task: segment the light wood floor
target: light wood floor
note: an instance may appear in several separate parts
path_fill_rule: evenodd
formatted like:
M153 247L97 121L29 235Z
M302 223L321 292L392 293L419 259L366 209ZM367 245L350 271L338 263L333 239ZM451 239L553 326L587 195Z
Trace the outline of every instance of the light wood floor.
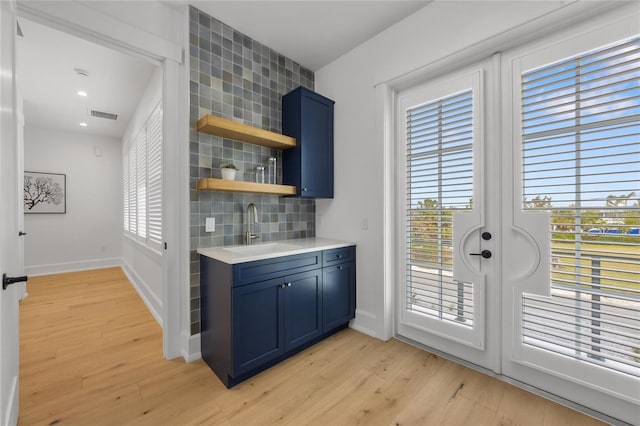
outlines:
M352 330L345 330L230 390L226 389L202 361L186 364L181 359L169 361L162 359L161 330L118 267L100 270L33 278L28 283L29 297L21 303L20 425L177 425L210 424L239 425L302 424L329 425L594 425L600 423L586 416L396 340L382 342Z

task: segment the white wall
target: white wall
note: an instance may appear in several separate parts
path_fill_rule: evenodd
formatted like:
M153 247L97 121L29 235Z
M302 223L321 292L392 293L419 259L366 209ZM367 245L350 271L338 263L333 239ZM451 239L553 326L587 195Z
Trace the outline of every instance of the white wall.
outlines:
M67 193L66 214L25 214L25 271L30 275L36 275L120 265L121 247L119 232L121 218L121 142L117 139L86 134L61 132L30 126L27 118L24 135L25 171L61 173L66 174ZM101 151L101 157L94 154L97 146Z
M160 325L162 325L163 292L162 283L162 255L146 247L124 234L120 227L117 234L122 235L122 263L125 272L151 312ZM158 66L152 76L142 97L139 102L135 112L128 124L123 137L121 146L124 151L127 145L138 133L144 126L146 121L162 97L162 69ZM122 193L119 201L122 206Z
M458 61L472 58L461 53L471 52L488 57L498 49L509 47L519 39L530 37L553 26L564 25L593 13L599 5L595 2L581 2L577 5L568 5L564 2L451 1L447 2L434 2L354 49L315 73L315 90L335 101L335 197L331 200L317 200L317 236L357 241L357 312L353 327L378 338L390 338L392 330L386 281L391 265L388 253L385 257L385 248L392 247L385 226L385 209L393 202L385 203L385 161L390 153L384 143L384 132L388 132L383 123L380 94L376 92L376 85L422 73L454 58ZM360 229L364 217L368 222L368 230Z

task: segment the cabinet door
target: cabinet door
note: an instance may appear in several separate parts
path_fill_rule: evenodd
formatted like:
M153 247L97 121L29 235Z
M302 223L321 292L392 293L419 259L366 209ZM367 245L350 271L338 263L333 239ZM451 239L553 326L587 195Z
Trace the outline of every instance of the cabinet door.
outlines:
M285 350L289 350L305 343L321 335L322 331L321 315L322 311L322 269L297 274L286 277L286 285L284 293L285 297L285 340L286 338Z
M355 316L355 265L352 261L323 268L323 332L325 332L342 325L346 323Z
M297 186L297 196L313 198L333 198L334 176L334 160L333 133L334 117L333 113L334 105L333 101L303 87L299 87L282 98L282 127L283 133L296 138L297 147L283 151L283 183Z
M283 331L284 311L283 306L284 296L283 279L279 278L239 287L233 288L233 369L233 375L236 376L262 364L284 353L284 338Z
M333 156L333 103L313 93L304 92L302 102L302 124L301 128L302 132L301 185L300 191L302 196L325 198L333 198L334 181Z

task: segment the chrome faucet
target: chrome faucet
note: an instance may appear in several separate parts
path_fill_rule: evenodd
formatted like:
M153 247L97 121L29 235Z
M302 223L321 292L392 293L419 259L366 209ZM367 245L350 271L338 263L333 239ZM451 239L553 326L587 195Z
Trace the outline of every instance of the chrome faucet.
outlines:
M254 224L258 224L258 213L256 205L254 203L250 203L247 207L246 214L246 223L245 244L250 245L253 239L259 238L259 235L253 234L251 231L251 215L250 213L252 209L253 211Z

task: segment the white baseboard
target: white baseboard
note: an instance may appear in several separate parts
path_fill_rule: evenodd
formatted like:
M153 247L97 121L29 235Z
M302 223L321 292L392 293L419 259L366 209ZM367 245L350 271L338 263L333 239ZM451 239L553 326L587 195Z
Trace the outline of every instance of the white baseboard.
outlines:
M7 400L7 410L5 414L5 419L3 419L3 425L8 426L16 425L18 417L18 376L14 376L12 380L11 387ZM1 402L4 403L4 401Z
M124 259L121 259L121 265L125 274L153 316L161 327L163 326L161 311L162 307L162 302L151 290L145 282L127 263Z
M25 266L25 274L32 276L38 276L80 271L105 268L119 266L121 265L121 258L108 258L104 259L99 259L52 264Z
M350 328L378 339L382 339L375 330L376 328L376 324L377 316L371 313L361 310L357 309L355 319L350 322Z
M186 345L186 349L187 350L183 349L182 355L187 364L202 358L201 351L200 334L192 335L188 335L188 333L183 333L183 342L187 343L182 347L184 348Z

